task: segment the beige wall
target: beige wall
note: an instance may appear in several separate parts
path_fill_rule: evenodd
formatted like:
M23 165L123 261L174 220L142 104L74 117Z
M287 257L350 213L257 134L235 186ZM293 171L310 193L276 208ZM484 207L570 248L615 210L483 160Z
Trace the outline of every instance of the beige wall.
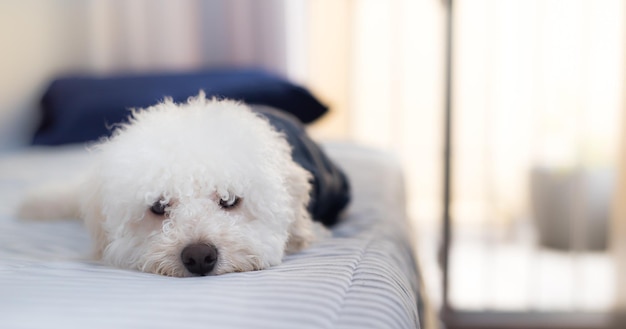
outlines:
M89 59L87 51L87 33L85 15L87 2L72 0L46 1L29 0L10 0L0 2L0 43L2 47L0 58L0 150L27 143L36 121L34 114L38 99L48 80L58 73L70 70L78 70L87 66Z

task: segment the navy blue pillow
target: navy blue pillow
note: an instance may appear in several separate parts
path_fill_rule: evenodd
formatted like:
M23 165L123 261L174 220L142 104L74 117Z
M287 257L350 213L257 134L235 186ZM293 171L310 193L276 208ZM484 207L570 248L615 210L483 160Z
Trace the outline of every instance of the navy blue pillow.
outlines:
M176 102L183 102L203 89L208 97L215 96L243 101L249 104L267 105L290 113L305 123L309 123L317 119L327 111L327 107L322 104L307 90L275 75L260 70L224 69L190 73L171 74L133 75L103 78L86 76L61 78L52 82L43 96L41 106L42 120L36 132L32 143L36 145L56 145L91 141L110 134L110 125L123 121L128 117L130 108L141 108L151 106L169 96Z

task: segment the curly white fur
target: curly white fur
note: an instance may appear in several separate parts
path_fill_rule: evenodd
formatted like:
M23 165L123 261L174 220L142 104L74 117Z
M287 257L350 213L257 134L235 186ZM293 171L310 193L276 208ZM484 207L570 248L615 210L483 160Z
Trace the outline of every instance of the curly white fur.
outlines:
M192 276L181 260L181 252L186 246L197 243L214 245L218 251L217 263L209 275L263 269L280 263L286 252L295 252L307 246L314 238L311 218L306 208L309 201L310 174L292 160L290 147L285 138L262 117L256 114L243 104L227 100L209 100L201 93L182 105L168 99L152 107L133 111L128 123L119 125L111 137L95 146L96 165L87 176L79 191L80 213L94 239L96 256L114 266L177 277ZM232 194L241 199L236 207L225 209L218 204L221 197ZM167 205L165 215L157 215L149 209L158 201ZM34 208L27 203L25 209Z

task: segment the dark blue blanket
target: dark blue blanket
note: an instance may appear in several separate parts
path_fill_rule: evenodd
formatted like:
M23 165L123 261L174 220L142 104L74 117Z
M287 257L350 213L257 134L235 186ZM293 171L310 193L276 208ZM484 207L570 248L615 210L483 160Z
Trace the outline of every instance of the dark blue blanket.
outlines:
M311 201L308 208L314 219L319 221L328 226L335 224L339 218L340 213L350 201L350 187L346 176L338 166L329 159L325 153L307 134L302 124L292 115L265 107L255 107L255 111L265 116L274 127L285 135L292 148L292 156L295 161L312 174L313 178L311 196Z

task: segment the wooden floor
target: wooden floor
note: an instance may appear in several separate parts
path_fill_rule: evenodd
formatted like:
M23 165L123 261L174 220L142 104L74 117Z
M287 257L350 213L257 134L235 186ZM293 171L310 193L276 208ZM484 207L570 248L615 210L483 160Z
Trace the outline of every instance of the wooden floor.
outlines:
M489 312L459 312L449 311L442 314L442 319L446 326L446 329L626 329L626 316L618 316L613 314L603 313L541 313L537 312L519 313Z

